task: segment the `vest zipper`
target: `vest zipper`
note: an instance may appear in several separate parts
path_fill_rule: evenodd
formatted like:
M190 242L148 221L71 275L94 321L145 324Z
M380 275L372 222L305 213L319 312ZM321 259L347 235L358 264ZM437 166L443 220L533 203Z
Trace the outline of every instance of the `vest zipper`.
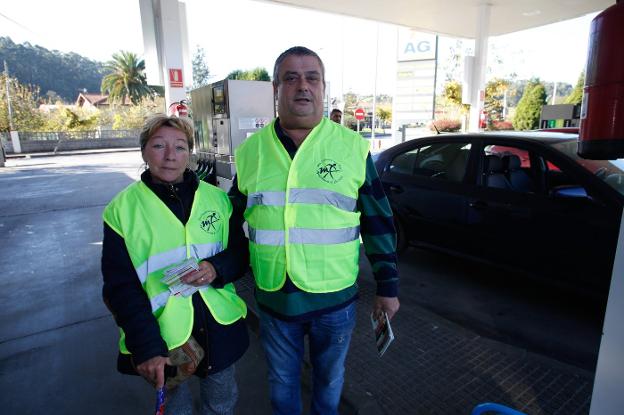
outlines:
M178 195L174 186L174 185L170 184L168 185L169 187L170 195L178 201L180 205L182 214L181 217L181 222L186 225L187 219L184 204L180 197Z

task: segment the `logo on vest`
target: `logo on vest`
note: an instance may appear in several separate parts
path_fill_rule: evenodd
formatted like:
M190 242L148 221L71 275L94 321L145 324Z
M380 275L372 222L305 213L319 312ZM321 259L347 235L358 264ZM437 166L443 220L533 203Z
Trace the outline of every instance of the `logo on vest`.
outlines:
M343 179L342 166L334 160L328 159L324 159L317 165L317 169L316 173L319 178L327 183L334 184L338 182Z
M207 233L212 235L216 233L220 229L221 223L221 217L218 212L214 211L205 211L200 217L200 225L201 229Z

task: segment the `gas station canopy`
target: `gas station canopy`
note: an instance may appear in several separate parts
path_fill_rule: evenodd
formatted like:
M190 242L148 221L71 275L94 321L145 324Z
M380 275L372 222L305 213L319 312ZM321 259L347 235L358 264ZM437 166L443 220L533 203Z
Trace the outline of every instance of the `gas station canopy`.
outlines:
M497 36L583 16L589 13L601 11L614 4L616 0L443 0L381 0L261 0L270 2L361 18L404 26L420 31L456 37L474 38L478 36L479 24L478 13L481 6L485 4L490 6L489 28L485 30L491 36Z

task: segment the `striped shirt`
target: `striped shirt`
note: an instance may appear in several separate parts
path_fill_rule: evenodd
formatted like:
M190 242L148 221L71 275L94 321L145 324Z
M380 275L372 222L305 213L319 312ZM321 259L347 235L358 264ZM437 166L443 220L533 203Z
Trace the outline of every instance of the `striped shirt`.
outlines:
M366 255L370 261L377 286L376 294L385 297L396 297L398 292L398 276L396 256L396 233L393 222L392 212L371 157L369 153L366 163L366 174L365 181L358 191L357 207L360 212L360 231ZM288 321L304 321L341 308L356 300L358 293L357 283L341 291L326 293L308 293L295 286L287 274L286 282L280 290L271 292L262 290L256 287L255 296L259 308L277 318ZM297 148L291 138L287 136L280 126L278 117L275 123L276 135L292 159L296 155ZM236 178L229 194L236 210L244 210L247 203L246 196L239 191Z

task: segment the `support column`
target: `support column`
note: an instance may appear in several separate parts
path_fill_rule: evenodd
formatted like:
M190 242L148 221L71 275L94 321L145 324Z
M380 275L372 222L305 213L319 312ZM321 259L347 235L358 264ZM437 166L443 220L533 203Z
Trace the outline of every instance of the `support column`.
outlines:
M470 109L469 132L475 132L479 131L479 117L484 105L485 79L486 66L487 62L488 45L489 27L491 4L482 3L479 7L477 29L477 36L475 39L475 55L473 64L471 81L469 86L470 92Z
M624 327L621 322L624 311L624 212L623 212L613 268L610 288L603 328L603 333L599 352L590 410L590 415L620 415L624 406L624 369L622 363L622 352L624 348Z
M154 83L164 86L166 106L168 109L171 103L186 99L186 85L192 85L192 75L189 69L191 65L185 65L185 61L189 61L188 54L188 41L185 11L185 5L176 0L139 0L142 22L146 68L149 83Z
M22 152L21 147L21 145L18 131L11 130L10 132L10 136L13 147L13 151L16 155Z

